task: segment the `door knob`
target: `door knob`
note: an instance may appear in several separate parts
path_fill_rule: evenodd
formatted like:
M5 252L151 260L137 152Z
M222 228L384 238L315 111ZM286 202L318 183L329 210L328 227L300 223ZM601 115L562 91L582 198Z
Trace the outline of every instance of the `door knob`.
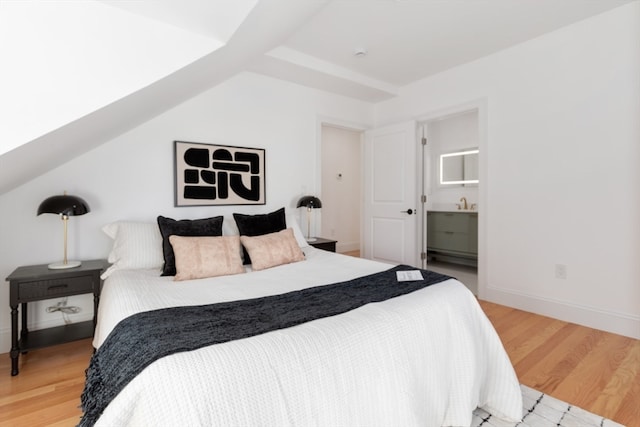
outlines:
M401 213L407 213L408 215L412 215L414 211L411 209L409 209L405 211L401 211Z

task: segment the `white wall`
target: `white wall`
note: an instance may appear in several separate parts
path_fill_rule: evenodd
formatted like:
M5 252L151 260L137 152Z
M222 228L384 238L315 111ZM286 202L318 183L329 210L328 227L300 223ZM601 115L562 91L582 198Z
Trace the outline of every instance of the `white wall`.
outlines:
M450 117L426 122L427 150L427 160L428 164L426 180L427 204L427 210L456 210L461 198L465 197L469 205L478 203L478 185L439 185L439 176L440 172L439 163L440 155L452 152L475 148L479 146L478 112L474 110Z
M322 214L322 236L337 240L337 252L360 250L361 209L362 201L361 191L362 185L362 175L361 162L362 158L361 137L361 132L325 125L322 129L321 163L322 167L321 192L323 205Z
M0 277L5 279L17 266L55 261L62 258L62 227L60 219L53 215L35 216L39 203L47 197L65 191L83 197L91 207L90 214L71 218L69 228L69 255L73 258L88 259L107 256L111 242L101 231L102 225L121 219L155 222L158 214L177 218L197 218L237 212L250 213L267 213L283 206L292 213L303 188L312 193L319 190L316 154L318 150L317 129L318 116L330 116L357 123L372 123L372 105L254 74L244 73L186 102L121 136L14 190L0 196L0 211L9 213L0 224ZM266 149L266 170L267 204L262 206L194 207L173 208L173 140L227 144ZM10 346L9 285L5 282L0 291L0 352L8 351ZM28 322L33 329L61 324L60 313L48 314L43 310L51 303L36 303L29 313ZM83 312L71 317L76 321L91 319L92 298L84 295L69 298L69 304L81 306Z
M640 2L634 2L498 53L448 71L403 88L399 97L376 106L377 126L424 116L481 99L486 100L486 128L484 200L480 200L480 213L486 224L484 241L486 256L482 259L487 279L480 282L479 297L640 339L640 262L640 190L640 119ZM566 281L554 277L554 264L564 264L568 268Z

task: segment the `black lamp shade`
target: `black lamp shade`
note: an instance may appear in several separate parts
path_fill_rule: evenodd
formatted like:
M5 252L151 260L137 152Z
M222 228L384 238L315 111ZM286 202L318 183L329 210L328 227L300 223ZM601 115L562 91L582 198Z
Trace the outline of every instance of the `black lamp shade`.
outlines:
M67 216L74 216L83 215L91 211L86 201L79 197L65 194L66 195L60 195L52 196L44 200L38 207L37 215L48 213L57 214Z
M297 203L297 207L304 207L312 209L321 208L322 206L320 199L314 196L304 196L299 199Z

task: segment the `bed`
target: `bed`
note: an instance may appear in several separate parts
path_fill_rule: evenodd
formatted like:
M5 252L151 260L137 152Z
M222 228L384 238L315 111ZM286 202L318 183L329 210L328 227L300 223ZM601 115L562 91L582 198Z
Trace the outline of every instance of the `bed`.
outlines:
M474 297L461 282L449 279L385 301L368 304L342 314L317 319L291 327L162 357L145 368L121 390L102 412L95 426L176 426L463 426L471 424L473 409L480 407L505 420L519 420L522 415L521 391L511 364L495 331ZM269 297L369 276L389 270L390 265L319 250L307 245L293 220L287 219L305 259L254 271L248 264L240 274L176 281L170 276L159 276L157 267L150 268L140 261L134 266L122 264L108 273L102 292L93 344L98 353L120 323L136 314L172 307L189 307ZM122 349L135 358L137 349ZM157 237L149 240L148 245L158 245Z

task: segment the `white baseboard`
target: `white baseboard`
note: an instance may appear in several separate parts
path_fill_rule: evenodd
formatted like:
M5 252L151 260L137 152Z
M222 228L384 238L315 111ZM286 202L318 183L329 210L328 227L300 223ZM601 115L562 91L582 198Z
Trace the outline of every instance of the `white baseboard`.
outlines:
M640 316L633 315L605 310L599 308L572 303L565 301L547 298L516 291L488 286L483 295L483 299L492 302L573 323L633 338L640 339Z

